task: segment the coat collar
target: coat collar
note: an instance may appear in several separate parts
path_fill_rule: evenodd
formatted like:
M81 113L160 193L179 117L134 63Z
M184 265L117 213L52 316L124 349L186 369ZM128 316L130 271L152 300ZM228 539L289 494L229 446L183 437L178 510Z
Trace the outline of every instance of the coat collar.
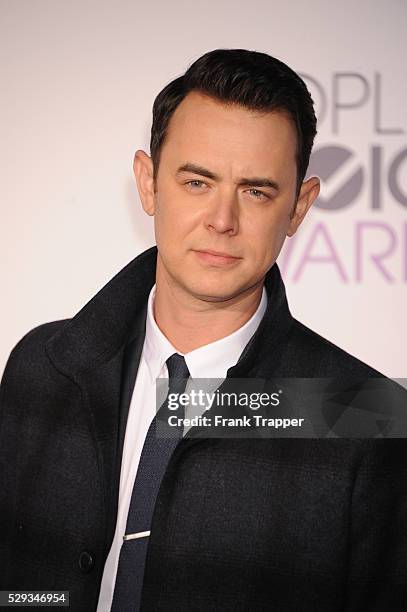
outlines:
M156 256L157 252L156 247L152 247L135 258L117 274L69 321L48 341L47 350L53 362L62 372L75 378L96 367L110 360L128 340L135 320L145 306L150 291L155 281Z
M132 332L132 327L145 307L150 291L155 282L157 247L152 247L135 258L109 282L69 321L48 341L47 348L48 353L54 363L61 371L75 379L86 372L107 362L126 344ZM256 332L246 347L237 364L228 370L228 376L260 375L263 369L262 365L267 364L276 352L277 344L290 327L293 320L288 307L284 285L277 264L274 264L265 277L265 286L268 296L268 305L264 316Z

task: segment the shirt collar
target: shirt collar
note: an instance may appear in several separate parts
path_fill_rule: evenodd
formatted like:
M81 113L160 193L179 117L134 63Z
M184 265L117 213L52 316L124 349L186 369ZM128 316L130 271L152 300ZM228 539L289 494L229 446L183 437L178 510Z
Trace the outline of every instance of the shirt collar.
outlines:
M192 378L226 378L227 370L236 364L245 347L255 332L267 308L267 293L263 285L262 296L258 308L249 320L241 327L230 335L196 349L184 355L190 374ZM159 328L154 318L153 309L156 285L151 289L148 299L145 342L144 347L144 354L150 374L152 380L167 376L165 362L176 350Z
M145 340L143 352L150 374L151 380L161 377L166 377L167 373L164 367L166 361L176 350L159 328L155 320L153 308L156 289L155 283L151 290L148 298Z

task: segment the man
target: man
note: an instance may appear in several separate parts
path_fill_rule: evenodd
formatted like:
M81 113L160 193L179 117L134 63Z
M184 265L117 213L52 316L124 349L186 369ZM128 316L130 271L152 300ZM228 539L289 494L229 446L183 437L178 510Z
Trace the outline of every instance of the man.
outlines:
M376 377L378 373L300 324L290 314L276 260L286 237L295 233L319 192L318 178L304 179L317 126L311 98L302 80L288 66L265 54L240 50L215 50L198 59L185 74L166 86L154 102L150 157L143 151L136 152L134 169L143 209L154 218L157 247L142 253L101 290L73 319L46 324L30 332L12 352L2 382L0 444L2 460L1 515L1 589L69 590L72 610L163 610L394 611L407 609L406 549L407 457L404 440L200 438L189 436L177 441L160 466L150 467L160 453L150 433L155 413L155 378L171 376L173 355L186 378L273 378ZM128 528L136 512L145 513L142 524ZM161 475L139 481L156 469Z

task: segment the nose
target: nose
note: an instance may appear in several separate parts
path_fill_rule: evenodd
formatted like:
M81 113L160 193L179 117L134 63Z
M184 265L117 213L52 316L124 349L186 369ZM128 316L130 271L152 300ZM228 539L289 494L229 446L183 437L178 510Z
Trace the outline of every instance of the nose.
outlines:
M208 208L205 220L206 227L211 231L232 236L238 233L239 228L238 217L238 202L235 193L231 192L227 193L223 192L218 194L218 196L211 204L210 208Z

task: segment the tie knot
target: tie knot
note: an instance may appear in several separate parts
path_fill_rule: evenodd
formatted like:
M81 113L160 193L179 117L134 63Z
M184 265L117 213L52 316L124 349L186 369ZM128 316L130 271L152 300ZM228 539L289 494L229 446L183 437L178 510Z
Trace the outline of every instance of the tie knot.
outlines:
M186 363L184 357L178 354L179 353L175 353L169 357L166 362L168 370L169 378L189 378L190 374Z
M169 357L166 362L168 370L170 391L175 392L182 393L186 386L187 380L190 375L187 365L183 356L182 356L177 353L175 353Z

